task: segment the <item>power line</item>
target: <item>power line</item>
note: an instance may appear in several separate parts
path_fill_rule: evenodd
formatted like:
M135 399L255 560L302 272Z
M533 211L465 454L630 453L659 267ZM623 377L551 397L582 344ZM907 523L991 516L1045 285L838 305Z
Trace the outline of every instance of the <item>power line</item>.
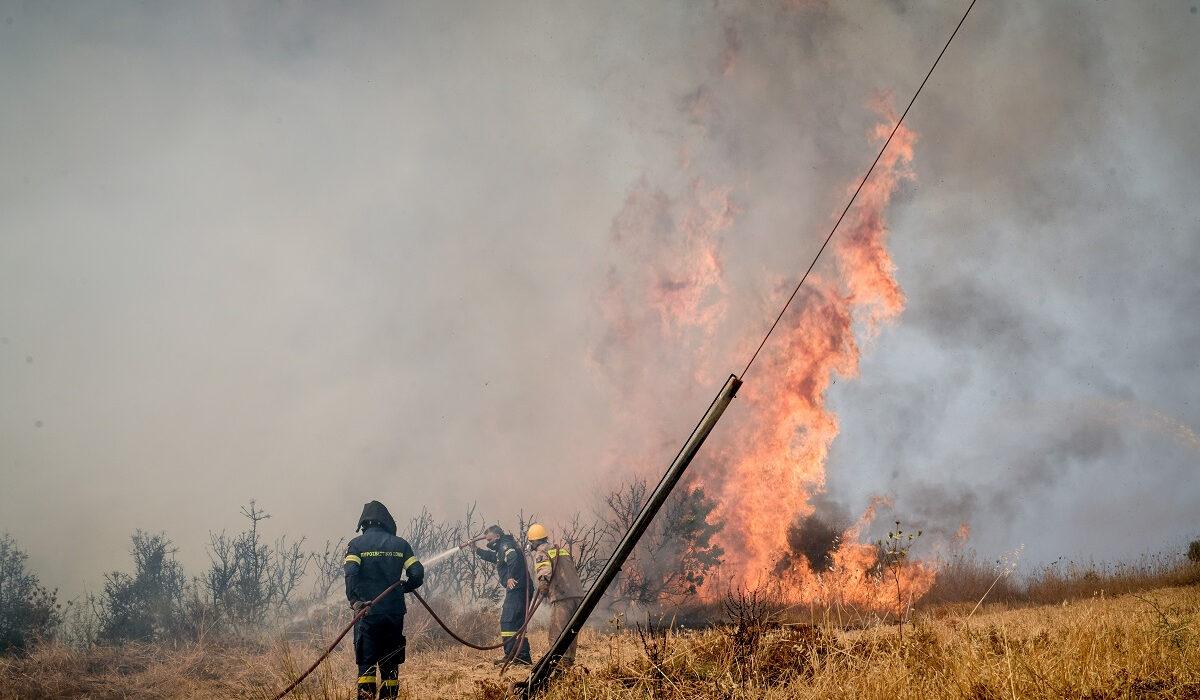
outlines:
M814 267L882 156L935 69L969 14L977 0L973 0L970 4L913 96L869 168L809 266L747 364L740 376L744 380L747 372L768 340Z

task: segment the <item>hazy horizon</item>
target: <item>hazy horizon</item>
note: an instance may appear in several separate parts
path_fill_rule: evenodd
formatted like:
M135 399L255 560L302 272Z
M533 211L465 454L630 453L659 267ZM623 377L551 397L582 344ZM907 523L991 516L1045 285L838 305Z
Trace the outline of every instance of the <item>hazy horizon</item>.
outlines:
M44 584L70 595L102 589L104 572L129 569L129 536L138 528L171 537L189 574L202 573L209 531L240 530L249 498L272 515L266 534L322 542L350 536L363 502L381 499L402 524L426 507L439 519L458 519L467 503L511 529L519 509L553 522L594 508L597 494L634 474L656 480L728 374L740 372L777 310L778 290L795 285L878 147L870 130L906 104L967 5L927 1L642 3L195 4L49 3L0 2L0 531L14 536ZM1200 242L1197 15L1194 2L978 4L904 123L916 134L911 170L884 212L904 312L861 342L858 376L839 378L825 396L838 419L818 508L856 519L875 497L890 497L894 515L943 535L968 522L971 546L987 557L1024 545L1027 566L1061 557L1115 560L1182 546L1198 536L1200 420ZM698 269L684 224L691 210L722 216L706 235L719 255L702 301L722 313L668 342L630 332L605 312L616 290L632 324L653 325L657 317L635 313L660 275ZM643 200L662 203L663 219L630 228L629 207ZM723 423L705 449L721 449Z

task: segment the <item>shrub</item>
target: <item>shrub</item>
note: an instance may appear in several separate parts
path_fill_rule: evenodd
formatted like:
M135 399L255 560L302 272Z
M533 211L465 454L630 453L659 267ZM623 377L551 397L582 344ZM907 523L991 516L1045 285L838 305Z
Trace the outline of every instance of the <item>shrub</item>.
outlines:
M49 636L61 622L61 606L57 601L57 590L51 591L40 585L37 576L26 569L28 555L18 547L14 539L6 533L0 540L0 653L22 653L28 650L36 640Z
M154 535L137 530L131 538L132 546L130 553L135 563L135 571L133 575L115 571L107 574L104 591L98 602L100 624L99 637L104 641L120 643L130 641L153 642L172 637L179 631L183 608L186 580L181 566L175 559L171 541L162 533Z
M708 522L717 504L701 487L682 487L674 490L625 563L610 589L614 604L622 605L634 604L648 607L686 600L695 594L710 573L721 564L724 551L712 538L723 529L723 522ZM605 496L605 508L599 515L605 561L636 519L648 497L648 483L644 480L632 480Z
M244 531L234 536L210 531L209 569L199 583L209 602L226 625L253 630L273 617L293 612L298 587L314 555L302 549L304 538L290 544L281 536L271 546L264 538L259 524L272 516L257 507L256 501L252 499L240 512L250 523ZM318 577L326 578L317 585L328 593L336 581L329 571L338 559L337 549L327 543Z

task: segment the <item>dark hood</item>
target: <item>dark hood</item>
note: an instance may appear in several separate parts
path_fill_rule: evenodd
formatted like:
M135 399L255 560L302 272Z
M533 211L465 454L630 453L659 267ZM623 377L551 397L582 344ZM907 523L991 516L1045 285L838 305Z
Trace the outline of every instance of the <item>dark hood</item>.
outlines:
M385 506L376 500L365 504L357 525L356 531L364 529L364 523L371 521L377 522L390 534L395 536L397 532L396 523Z
M494 542L487 543L486 547L497 552L501 544L506 544L516 549L519 549L514 536L508 533L504 533L499 539Z

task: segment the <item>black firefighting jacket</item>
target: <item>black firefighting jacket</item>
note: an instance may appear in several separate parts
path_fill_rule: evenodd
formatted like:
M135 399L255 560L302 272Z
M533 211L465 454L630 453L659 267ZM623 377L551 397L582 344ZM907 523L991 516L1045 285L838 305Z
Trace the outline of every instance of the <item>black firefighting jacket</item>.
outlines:
M521 591L531 585L524 556L512 535L505 533L496 542L487 544L488 550L476 548L478 555L486 561L495 563L498 577L501 586L506 588L508 579L516 580L516 586L513 590Z
M388 532L381 525L368 525L362 534L351 540L347 548L344 566L347 599L352 603L359 600L370 602L405 573L408 577L404 584L391 592L381 601L373 607L369 615L403 614L406 609L403 593L414 590L421 585L423 578L423 567L407 541Z

